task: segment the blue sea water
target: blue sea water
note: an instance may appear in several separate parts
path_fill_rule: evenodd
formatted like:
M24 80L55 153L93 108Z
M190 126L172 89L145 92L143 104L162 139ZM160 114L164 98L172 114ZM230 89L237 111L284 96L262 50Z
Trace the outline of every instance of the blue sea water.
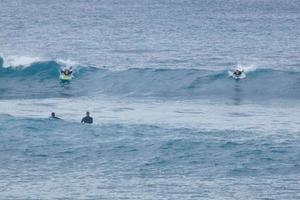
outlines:
M63 1L27 0L1 0L0 8L0 199L219 199L300 199L300 24L300 2L296 0L149 0L145 1L131 0L67 0ZM59 82L59 69L65 66L74 66L74 79L70 82ZM228 71L237 67L244 69L247 78L236 80L230 77ZM83 125L79 123L86 111L90 111L95 120L93 125ZM62 120L48 120L50 112L55 112Z

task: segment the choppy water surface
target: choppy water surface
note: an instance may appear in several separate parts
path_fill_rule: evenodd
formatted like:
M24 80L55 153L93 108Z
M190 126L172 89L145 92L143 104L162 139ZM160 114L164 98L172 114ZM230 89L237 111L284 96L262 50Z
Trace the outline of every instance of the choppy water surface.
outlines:
M0 2L0 125L0 199L211 199L300 199L300 86L300 39L300 3L296 0L272 0L186 1L105 1L41 1L5 0ZM74 77L72 81L63 83L58 80L60 67L74 66ZM238 66L245 70L246 78L237 81L230 77L227 71ZM89 126L78 123L88 109L96 122ZM48 120L50 112L54 112L64 120Z

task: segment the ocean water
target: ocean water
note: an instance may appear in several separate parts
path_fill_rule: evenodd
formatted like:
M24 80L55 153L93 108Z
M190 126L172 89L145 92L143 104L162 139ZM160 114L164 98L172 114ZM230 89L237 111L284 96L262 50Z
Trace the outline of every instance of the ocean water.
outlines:
M0 199L152 199L229 199L262 199L267 200L300 199L300 15L300 0L146 0L67 0L63 1L27 0L1 0L0 8ZM74 79L69 82L60 82L59 69L65 66L74 66ZM236 67L244 69L247 78L234 80L228 72ZM84 125L79 122L88 110L94 119L93 125ZM53 112L63 120L51 120L47 117Z

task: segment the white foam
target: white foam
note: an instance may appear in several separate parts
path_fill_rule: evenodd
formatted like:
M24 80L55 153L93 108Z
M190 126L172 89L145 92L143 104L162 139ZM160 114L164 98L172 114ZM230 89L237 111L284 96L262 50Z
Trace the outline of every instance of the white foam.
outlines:
M68 59L57 59L56 61L60 64L67 66L65 67L71 67L69 66L75 67L79 65L79 63L75 61Z
M3 62L3 67L21 67L19 66L25 67L25 68L30 66L32 64L38 62L42 62L54 60L59 64L67 67L71 66L75 67L79 65L79 63L75 61L68 59L54 59L44 58L33 56L19 56L15 55L11 56L6 56L0 55L3 59L4 63Z
M255 65L251 64L244 64L238 63L236 67L234 68L239 70L243 71L242 70L247 73L247 72L251 72L256 70L257 68Z
M16 67L20 66L27 67L31 65L32 63L44 61L46 60L38 57L21 56L8 56L3 58L4 60L4 67Z

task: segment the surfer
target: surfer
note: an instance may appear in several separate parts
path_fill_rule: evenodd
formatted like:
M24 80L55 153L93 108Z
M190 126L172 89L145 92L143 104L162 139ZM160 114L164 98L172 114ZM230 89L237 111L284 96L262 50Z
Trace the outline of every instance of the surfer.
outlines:
M237 68L235 69L229 70L228 72L229 76L236 80L242 79L247 77L246 76L246 75L243 69L239 68Z
M59 77L61 81L68 81L72 80L73 76L72 74L73 70L72 72L72 67L67 68L66 66L64 69L63 67L60 71L60 75Z
M93 123L93 119L94 118L90 117L90 113L88 112L86 112L86 115L83 119L82 117L81 123L93 124L91 123Z
M66 76L71 76L72 72L72 67L68 68L61 69L61 74L65 75Z
M243 72L243 70L236 69L233 73L234 75L238 77L239 75L240 77Z
M56 117L55 113L53 112L52 111L50 118L51 119L55 119L62 120L60 118Z

